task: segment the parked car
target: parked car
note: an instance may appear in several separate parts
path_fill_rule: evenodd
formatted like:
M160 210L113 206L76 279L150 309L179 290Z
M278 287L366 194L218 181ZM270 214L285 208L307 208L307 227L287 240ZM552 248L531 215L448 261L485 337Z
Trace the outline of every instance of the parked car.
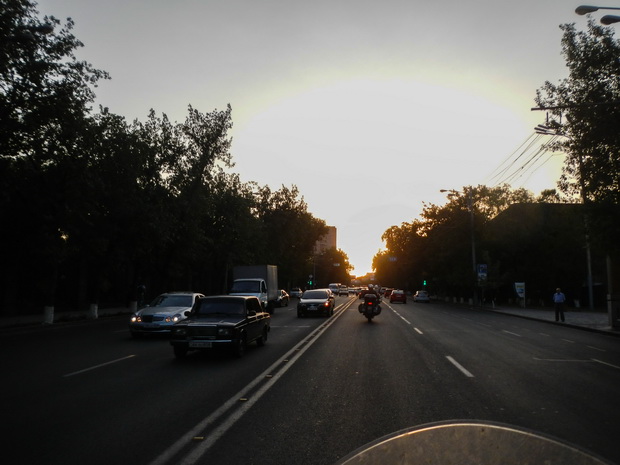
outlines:
M288 293L284 290L279 290L278 293L277 301L279 306L281 307L285 307L289 305L290 298Z
M299 301L297 307L297 317L303 317L310 314L321 314L329 316L333 315L334 312L335 300L334 296L329 289L316 289L305 291Z
M429 295L427 291L421 290L415 293L413 297L414 302L418 302L429 303L430 301Z
M239 296L222 295L202 297L198 300L190 311L186 311L187 318L173 326L171 334L171 343L176 358L184 358L189 351L196 350L208 350L222 348L232 351L236 356L240 357L244 354L248 344L256 342L258 346L262 346L266 343L270 329L271 315L263 307L256 296Z
M349 294L349 290L348 286L344 285L341 285L339 289L338 294L340 297L341 295L348 296Z
M389 299L390 303L399 302L406 304L407 302L406 293L402 290L396 289L391 292Z
M176 323L185 319L185 312L191 309L196 300L204 296L203 294L192 292L169 292L160 295L156 298L147 306L137 311L130 317L129 328L132 337L138 337L147 334L155 334L170 333L172 326Z
M292 288L289 294L290 294L291 297L300 298L303 292L300 287L295 287L297 288Z

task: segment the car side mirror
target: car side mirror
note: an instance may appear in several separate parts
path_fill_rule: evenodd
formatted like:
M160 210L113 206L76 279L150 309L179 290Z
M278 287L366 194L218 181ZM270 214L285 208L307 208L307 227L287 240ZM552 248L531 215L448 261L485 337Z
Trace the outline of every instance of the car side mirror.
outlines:
M186 310L184 313L185 317L189 317L192 313L192 311L190 310Z

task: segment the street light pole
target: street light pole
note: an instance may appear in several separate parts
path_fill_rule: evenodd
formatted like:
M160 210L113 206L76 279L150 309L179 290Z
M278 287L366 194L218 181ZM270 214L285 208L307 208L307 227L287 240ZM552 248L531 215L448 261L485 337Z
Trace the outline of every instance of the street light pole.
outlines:
M476 252L474 224L473 195L471 188L466 190L468 197L468 208L470 215L470 239L471 243L472 265L473 292L473 303L475 307L477 304L477 275ZM460 194L464 193L451 189L441 189L440 192L444 193L449 192L448 196Z
M590 233L590 228L588 216L588 200L586 190L585 179L584 181L585 171L583 165L583 154L578 154L578 163L579 181L581 198L584 211L583 213L583 217L585 233L585 242L587 269L588 301L590 310L594 310L594 296L593 289L592 266L591 252ZM539 124L535 128L535 132L538 134L543 135L567 137L566 135L546 125Z

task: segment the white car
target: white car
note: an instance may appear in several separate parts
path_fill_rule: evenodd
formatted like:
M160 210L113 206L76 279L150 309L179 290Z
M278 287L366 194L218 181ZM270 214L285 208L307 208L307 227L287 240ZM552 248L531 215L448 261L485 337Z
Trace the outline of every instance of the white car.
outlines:
M429 295L427 291L422 290L416 292L413 297L413 301L416 302L420 302L429 303L430 301Z
M191 309L197 299L204 296L203 294L191 292L170 292L160 295L145 307L137 311L131 318L129 323L129 327L132 337L138 337L147 334L155 334L170 333L172 325L186 318L185 312Z

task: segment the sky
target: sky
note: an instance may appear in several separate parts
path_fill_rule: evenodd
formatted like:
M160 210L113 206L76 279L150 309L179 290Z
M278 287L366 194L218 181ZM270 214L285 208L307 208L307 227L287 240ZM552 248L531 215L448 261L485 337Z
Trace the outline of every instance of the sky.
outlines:
M51 15L63 21L70 16L75 22L74 35L85 44L76 56L109 73L112 79L98 83L96 103L129 120L145 121L150 109L176 123L186 120L188 105L204 113L232 106L232 157L241 179L277 188L297 186L311 213L337 229L337 246L347 254L357 276L371 271L373 255L386 247L380 237L389 227L418 218L425 204L444 205L448 199L441 189L461 190L465 186L509 184L514 188L526 188L536 195L557 185L564 155L547 154L534 157L523 152L530 142L542 144L541 137L533 141L534 127L546 121L544 112L532 110L537 90L547 81L557 83L568 75L561 51L561 24L572 23L585 30L587 18L573 13L578 4L564 0L447 0L441 1L363 0L39 0L37 8L41 16Z

